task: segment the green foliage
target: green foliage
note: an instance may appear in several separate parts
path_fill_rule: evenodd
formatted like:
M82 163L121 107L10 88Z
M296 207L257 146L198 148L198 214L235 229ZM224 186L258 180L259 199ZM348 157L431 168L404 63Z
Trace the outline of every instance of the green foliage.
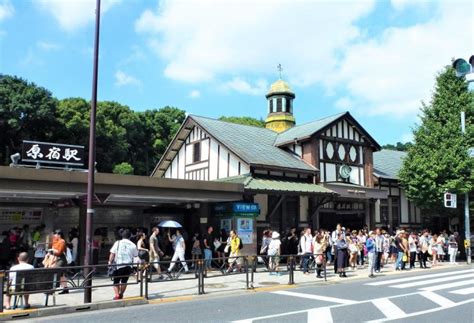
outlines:
M401 184L406 188L407 197L421 207L429 209L436 209L442 207L442 196L445 191L460 193L471 192L474 188L474 175L472 171L474 167L474 159L468 157L467 149L474 146L474 96L468 92L466 82L456 77L452 68L447 68L437 76L435 90L429 105L422 104L421 124L414 131L414 145L408 149L408 154L400 173ZM467 135L461 136L460 114L462 110L466 111Z
M53 141L57 139L56 137L59 124L55 118L56 105L57 103L49 91L34 84L20 78L0 74L0 164L9 164L9 155L21 151L21 146L22 140Z
M218 119L220 120L238 124L254 126L259 127L265 127L265 123L264 120L260 119L256 119L251 117L238 117L232 116L230 117L222 116Z
M12 153L21 151L21 142L25 139L47 141L82 145L86 147L86 161L88 149L89 137L90 102L82 98L69 98L57 101L47 90L19 78L0 75L0 143L0 164L9 164L9 157ZM96 120L96 158L98 172L112 172L119 163L126 163L132 166L132 173L139 175L149 175L184 120L185 112L177 108L167 106L159 110L155 109L139 112L132 111L129 107L115 102L106 101L98 102Z
M397 142L395 145L391 144L387 144L382 146L382 150L383 149L398 151L408 151L408 150L413 144L410 142L405 143Z
M131 175L133 175L134 171L134 168L128 163L124 162L114 166L113 171L114 174Z

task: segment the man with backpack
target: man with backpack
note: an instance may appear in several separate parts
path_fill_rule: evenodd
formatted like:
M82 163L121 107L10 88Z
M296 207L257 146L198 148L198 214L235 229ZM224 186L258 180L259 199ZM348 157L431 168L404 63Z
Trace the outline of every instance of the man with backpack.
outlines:
M238 236L235 230L231 230L230 233L230 253L228 263L229 261L229 266L227 271L228 273L232 272L232 269L235 262L237 268L237 272L241 270L242 258L240 257L241 253L240 252L243 247L242 241L241 240Z

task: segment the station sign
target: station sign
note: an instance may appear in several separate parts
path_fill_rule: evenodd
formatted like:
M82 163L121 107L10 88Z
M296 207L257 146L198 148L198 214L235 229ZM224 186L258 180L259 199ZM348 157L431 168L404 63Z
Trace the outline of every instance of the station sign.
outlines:
M73 145L53 143L34 141L24 140L22 146L22 153L21 158L22 162L28 162L63 165L80 166L84 166L84 146Z

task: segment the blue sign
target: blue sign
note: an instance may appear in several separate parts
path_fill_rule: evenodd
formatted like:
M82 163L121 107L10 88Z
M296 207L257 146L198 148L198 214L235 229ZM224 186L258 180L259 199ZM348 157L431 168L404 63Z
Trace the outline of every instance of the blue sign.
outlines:
M257 203L235 202L237 203L220 203L215 205L214 210L218 215L222 215L226 214L231 215L231 214L240 215L246 215L255 216L259 214L260 212L259 204Z
M233 212L236 213L260 213L259 204L255 203L233 203Z

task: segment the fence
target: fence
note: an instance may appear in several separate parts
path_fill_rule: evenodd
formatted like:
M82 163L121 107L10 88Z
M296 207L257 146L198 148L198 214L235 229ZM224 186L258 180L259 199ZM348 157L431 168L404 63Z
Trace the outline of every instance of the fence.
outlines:
M205 294L205 285L207 281L224 276L245 275L245 289L253 289L257 276L263 273L279 275L288 275L288 284L295 284L295 274L299 257L294 255L279 255L275 256L259 255L252 255L229 258L213 258L207 261L203 259L179 261L161 261L153 263L131 264L119 264L118 267L130 266L137 274L129 278L125 285L138 285L138 296L149 299L150 286L165 282L196 281L197 295ZM41 268L28 270L8 271L0 271L0 312L3 312L3 297L5 293L13 299L13 308L17 307L17 301L25 295L36 294L45 294L44 306L48 306L49 297L51 297L56 305L56 294L62 290L60 283L63 276L63 283L66 282L68 290L84 290L88 288L110 288L114 286L112 280L108 283L104 282L104 274L109 270L109 265L89 265L89 276L84 276L85 266L78 266L58 268ZM320 268L326 280L326 265L324 261ZM316 265L314 260L309 260L308 267L312 269ZM209 262L215 266L213 270L209 270ZM192 266L192 270L188 270L188 265ZM163 269L173 267L170 271ZM284 264L280 264L282 259Z

